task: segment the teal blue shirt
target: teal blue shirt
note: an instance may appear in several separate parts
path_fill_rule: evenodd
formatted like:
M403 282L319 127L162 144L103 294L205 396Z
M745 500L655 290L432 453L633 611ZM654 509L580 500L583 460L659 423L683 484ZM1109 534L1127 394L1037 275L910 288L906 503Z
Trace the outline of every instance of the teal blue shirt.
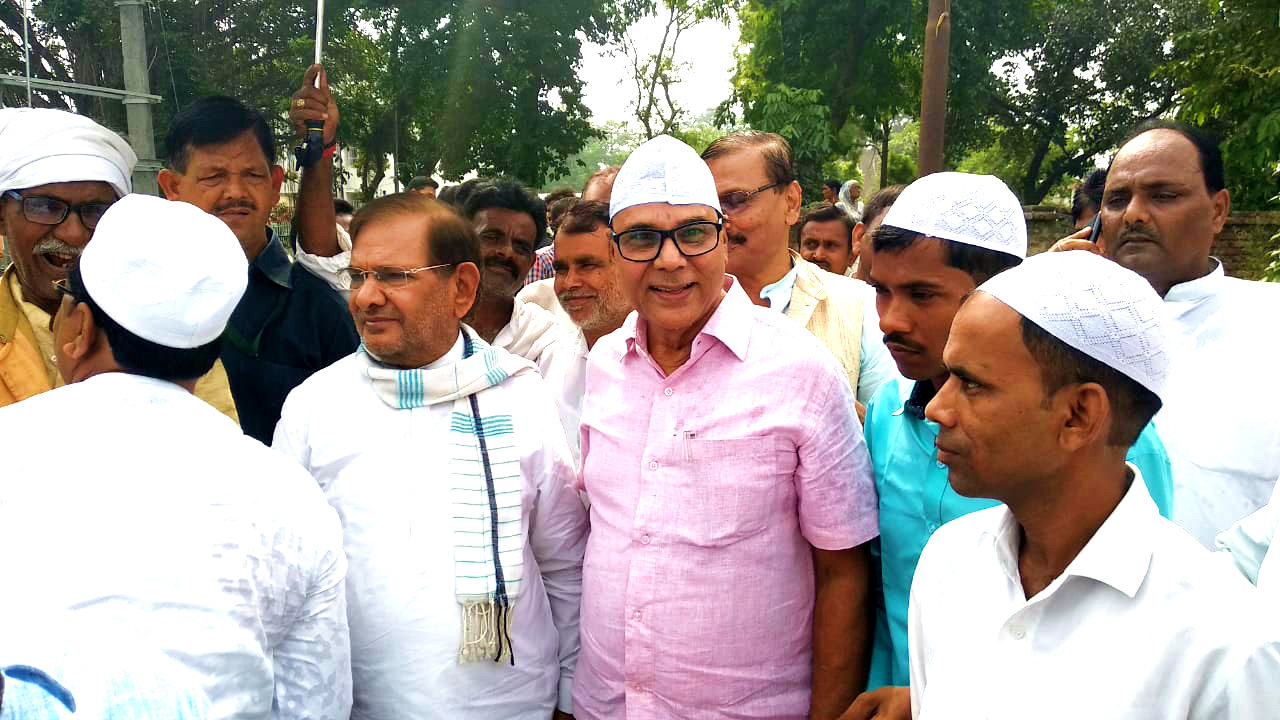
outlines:
M928 399L923 392L913 393L917 383L898 378L887 381L867 407L864 435L871 458L879 503L880 536L878 540L881 591L876 599L876 623L869 690L889 685L905 686L909 685L907 627L909 590L920 555L932 534L943 524L970 513L998 505L995 500L963 497L950 488L946 467L936 459L937 424L923 418L923 408ZM1153 425L1148 424L1128 454L1127 460L1138 468L1162 516L1169 518L1172 511L1172 476L1165 449Z

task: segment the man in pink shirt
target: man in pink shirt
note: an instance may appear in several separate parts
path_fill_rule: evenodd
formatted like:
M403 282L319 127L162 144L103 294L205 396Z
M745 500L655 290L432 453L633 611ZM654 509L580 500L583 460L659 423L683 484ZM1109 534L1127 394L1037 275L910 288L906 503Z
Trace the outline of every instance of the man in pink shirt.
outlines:
M867 543L877 535L877 500L853 396L843 371L825 347L800 325L778 313L754 306L733 277L725 274L726 253L719 204L710 170L690 147L661 135L638 147L619 172L610 205L611 230L620 255L619 282L637 310L620 329L598 341L589 359L582 429L582 485L591 503L591 528L584 567L580 656L574 694L577 718L836 718L863 687L867 678L871 624Z

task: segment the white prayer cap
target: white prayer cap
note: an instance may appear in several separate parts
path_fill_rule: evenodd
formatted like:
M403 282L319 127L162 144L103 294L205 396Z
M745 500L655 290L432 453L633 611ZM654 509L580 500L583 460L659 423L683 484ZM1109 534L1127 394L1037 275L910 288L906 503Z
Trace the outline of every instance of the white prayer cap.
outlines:
M0 191L17 190L53 183L84 181L101 181L110 184L120 198L131 192L131 176L137 161L135 153L119 135L84 116L52 109L12 108L0 110Z
M1027 251L1027 229L1022 207L1017 198L1002 181L993 176L953 172L941 172L928 175L913 182L904 189L882 220L882 224L930 236L1006 253L1024 259Z
M135 335L166 347L190 350L218 339L247 287L248 269L246 257L234 233L217 217L187 203L134 194L115 202L99 221L93 237L80 256L79 269L87 293L108 316Z
M1044 252L1027 259L1018 266L1000 273L978 287L1064 343L1129 377L1163 399L1169 364L1163 302L1145 279L1118 264L1087 251Z
M647 141L631 153L617 174L610 199L610 222L620 212L633 206L651 203L664 203L672 205L706 205L719 213L721 209L713 178L708 166L690 146L670 136L660 135Z

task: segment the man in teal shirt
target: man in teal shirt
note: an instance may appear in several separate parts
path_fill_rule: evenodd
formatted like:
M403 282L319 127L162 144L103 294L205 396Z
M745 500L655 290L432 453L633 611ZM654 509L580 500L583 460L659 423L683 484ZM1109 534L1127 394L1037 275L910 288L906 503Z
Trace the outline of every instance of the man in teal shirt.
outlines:
M875 288L883 338L903 377L886 382L868 405L864 430L879 497L881 535L878 541L882 592L877 600L877 618L869 689L908 686L907 621L909 589L919 556L932 534L945 522L997 504L992 500L961 497L949 486L947 469L936 457L937 424L924 418L924 408L948 375L941 358L954 315L966 294L995 274L1019 264L1026 255L1026 226L1020 203L998 178L960 173L936 173L911 183L890 210L872 238L873 258L870 283ZM1165 449L1153 427L1148 425L1126 457L1138 467L1162 515L1171 514L1172 481ZM862 695L850 709L849 717L870 717L907 699L905 694L888 689Z

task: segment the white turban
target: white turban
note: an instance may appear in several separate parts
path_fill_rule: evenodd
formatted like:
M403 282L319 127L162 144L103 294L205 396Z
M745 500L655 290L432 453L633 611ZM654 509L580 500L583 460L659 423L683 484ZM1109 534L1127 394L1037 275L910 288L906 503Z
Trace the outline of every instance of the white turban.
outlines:
M183 349L197 348L218 338L245 291L248 280L247 258L234 234L224 222L190 204L133 193L113 204L98 223L93 240L83 250L79 266L85 290L103 311L125 329L142 338L167 347Z
M137 161L135 153L119 135L83 116L59 110L31 108L0 109L0 191L17 190L53 183L85 181L100 181L110 184L120 198L131 192L131 176Z
M1000 273L979 286L978 290L994 297L1062 342L1129 377L1163 399L1170 361L1168 350L1163 301L1143 277L1111 261L1086 251L1046 252L1027 259L1018 266Z
M1027 227L1022 207L1017 198L1002 181L993 176L953 172L939 172L920 178L905 188L882 220L882 225L893 227L1025 258L1027 253Z
M659 135L647 141L631 153L617 174L610 199L609 217L611 221L617 214L630 207L652 203L664 203L672 205L706 205L719 213L721 209L712 174L705 161L688 145L668 135Z

